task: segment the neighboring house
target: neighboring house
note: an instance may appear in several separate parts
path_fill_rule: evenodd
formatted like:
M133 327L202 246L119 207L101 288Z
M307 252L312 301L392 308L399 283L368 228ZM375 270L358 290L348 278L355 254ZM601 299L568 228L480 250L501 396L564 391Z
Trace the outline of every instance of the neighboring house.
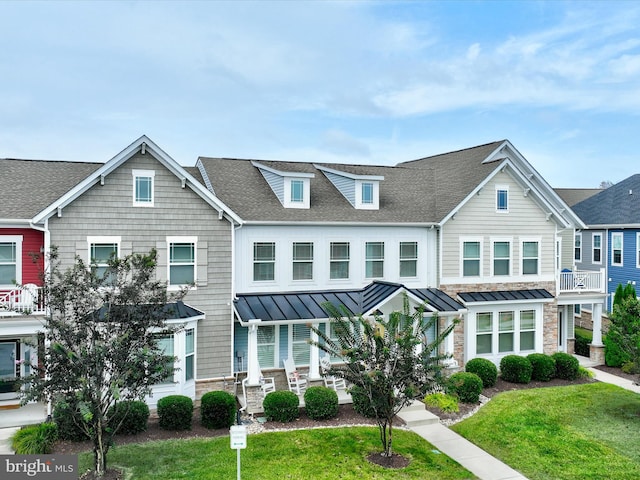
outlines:
M635 286L640 285L640 174L636 174L578 203L572 207L586 225L586 229L576 233L575 240L575 264L584 270L606 269L608 299L606 309L611 311L613 296L618 285L630 283Z

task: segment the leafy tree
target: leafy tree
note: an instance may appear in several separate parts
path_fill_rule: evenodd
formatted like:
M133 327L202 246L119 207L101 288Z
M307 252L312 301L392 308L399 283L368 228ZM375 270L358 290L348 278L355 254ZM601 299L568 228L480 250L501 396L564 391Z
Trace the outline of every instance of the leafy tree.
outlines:
M45 320L45 335L48 348L40 366L33 364L34 374L26 380L32 384L25 400L47 398L65 401L70 405L78 405L78 414L74 415L79 428L93 441L94 477L101 477L105 474L111 441L125 417L115 407L125 401L143 399L151 390L152 385L159 383L173 373L173 357L165 356L158 342L157 332L175 333L176 328L167 326L164 320L175 316L168 303L183 297L184 291L168 297L166 283L155 281L156 251L152 250L149 254L133 254L121 259L111 258L105 270L86 264L79 258L66 270L62 269L56 250L52 249L48 270L44 276L44 295L50 313Z
M309 342L343 363L333 364L326 374L343 378L355 387L368 398L378 425L384 456L390 457L392 453L393 427L393 418L402 409L435 385L441 383L440 374L441 368L440 361L445 357L437 354L438 347L453 328L453 324L439 334L433 342L426 343L426 333L437 321L437 314L428 319L423 318L424 306L412 312L405 294L403 312L392 313L387 319L377 315L372 319L351 315L343 306L339 308L329 303L322 304L335 326L335 339L331 338L324 332L312 326L312 330L319 336L319 342Z
M635 372L640 370L640 302L634 295L623 299L619 304L614 305L614 310L611 316L611 323L607 335L607 341L612 343L618 346L624 356L623 360L633 362Z

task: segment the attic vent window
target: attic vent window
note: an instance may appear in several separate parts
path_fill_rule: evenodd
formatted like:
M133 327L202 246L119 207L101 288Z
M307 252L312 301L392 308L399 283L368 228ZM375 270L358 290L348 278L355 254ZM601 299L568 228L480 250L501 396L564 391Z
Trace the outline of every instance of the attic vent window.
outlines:
M133 206L153 207L154 203L154 182L155 172L151 170L132 170L133 180Z

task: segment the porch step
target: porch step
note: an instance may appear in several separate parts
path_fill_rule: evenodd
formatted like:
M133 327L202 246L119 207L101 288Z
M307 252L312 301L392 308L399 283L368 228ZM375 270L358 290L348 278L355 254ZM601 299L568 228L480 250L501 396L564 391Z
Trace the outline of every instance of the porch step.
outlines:
M439 418L435 415L427 410L422 402L415 401L410 405L402 409L398 415L405 423L407 427L411 428L435 424L439 423Z

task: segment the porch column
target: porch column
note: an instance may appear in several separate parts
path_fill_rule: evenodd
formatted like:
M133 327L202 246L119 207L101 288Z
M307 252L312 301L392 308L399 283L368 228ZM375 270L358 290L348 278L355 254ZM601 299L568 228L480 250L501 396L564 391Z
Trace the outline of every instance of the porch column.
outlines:
M451 355L451 358L445 359L444 364L449 368L455 368L459 366L456 360L453 356L455 348L454 339L454 331L450 331L452 332L444 339L444 350L446 355ZM445 327L449 328L453 322L453 317L446 317Z
M591 345L598 347L603 346L602 339L602 317L603 305L600 303L593 303L592 306L593 335L593 337Z
M309 380L320 379L319 366L319 349L316 345L311 345L310 356L310 362L308 376ZM318 342L319 338L316 332L312 330L310 334L310 338L312 342ZM319 324L315 323L313 325L314 328L318 328Z
M248 385L259 385L260 381L260 367L258 359L258 327L261 322L261 319L254 319L249 320L248 337L247 381Z

